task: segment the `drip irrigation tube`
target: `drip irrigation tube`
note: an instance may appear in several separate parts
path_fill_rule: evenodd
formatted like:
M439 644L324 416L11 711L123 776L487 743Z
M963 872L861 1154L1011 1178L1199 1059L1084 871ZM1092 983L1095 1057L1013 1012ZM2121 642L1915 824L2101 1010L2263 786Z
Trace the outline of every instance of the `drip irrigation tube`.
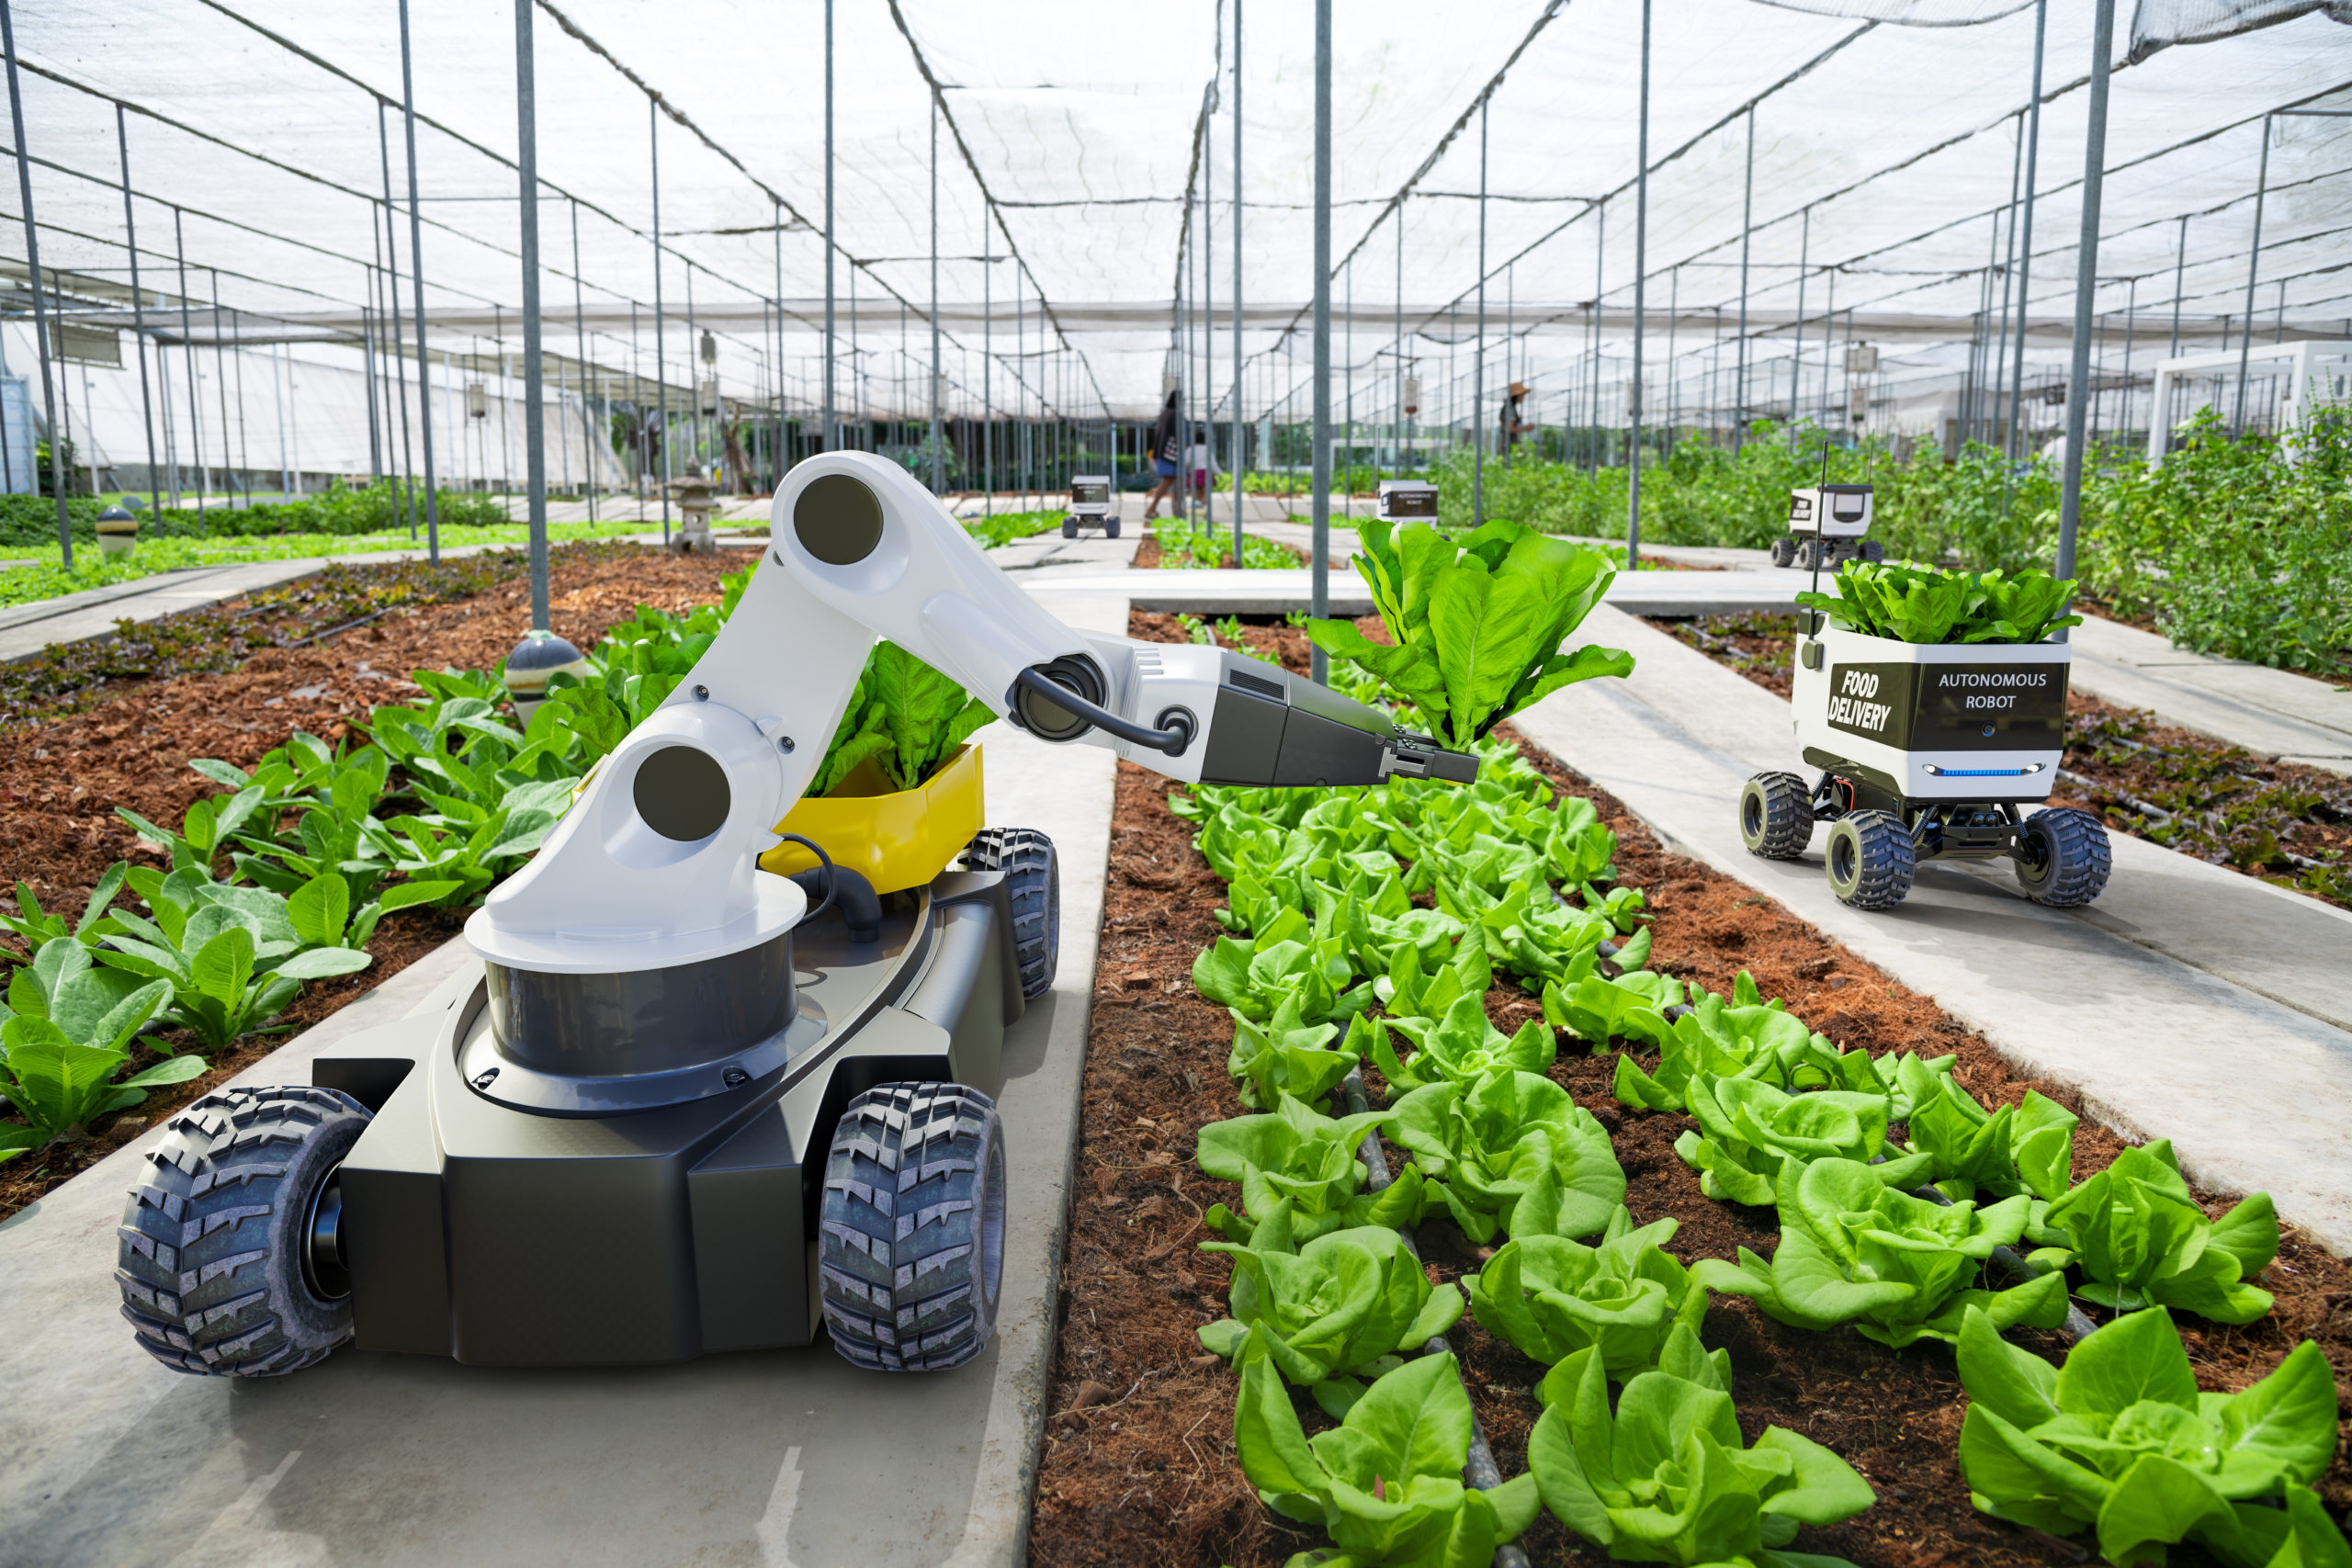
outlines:
M1464 1471L1464 1483L1475 1490L1488 1492L1503 1483L1483 1428L1474 1411L1471 1438ZM1367 1131L1359 1151L1367 1172L1366 1187L1375 1194L1389 1187L1392 1178L1377 1127ZM1341 1083L1342 1093L1350 1115L1363 1113L1370 1108L1359 1065L1351 1067ZM1495 1568L1528 1568L1528 1558L1515 1543L1498 1546L1492 1559ZM1426 1354L1453 1353L1453 1347L1442 1334L1430 1338L1422 1348ZM1412 1230L1399 1226L1398 1233L1408 1251L1419 1260L1419 1248ZM1465 1396L1471 1392L1464 1382Z

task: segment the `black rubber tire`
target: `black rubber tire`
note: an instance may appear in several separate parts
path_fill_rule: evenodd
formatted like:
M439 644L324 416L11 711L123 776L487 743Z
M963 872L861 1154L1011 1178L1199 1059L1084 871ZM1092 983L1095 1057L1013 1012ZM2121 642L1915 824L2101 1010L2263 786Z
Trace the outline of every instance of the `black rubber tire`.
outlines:
M1065 521L1061 527L1061 535L1066 539L1077 539L1079 531L1075 521Z
M1858 556L1860 560L1870 563L1883 563L1884 559L1884 547L1881 542L1873 540L1864 540L1858 547Z
M1106 520L1103 526L1105 537L1112 539L1118 539L1121 536L1121 522L1114 518Z
M1796 563L1797 545L1793 538L1784 536L1774 540L1770 547L1770 557L1772 566L1787 569Z
M170 1369L193 1374L245 1377L277 1376L312 1365L352 1337L349 1296L322 1292L306 1266L312 1204L371 1119L368 1110L338 1090L288 1085L211 1092L173 1118L141 1184L131 1190L119 1225L117 1282L140 1345Z
M1916 872L1915 847L1910 834L1901 818L1887 811L1866 810L1850 813L1832 822L1826 848L1825 870L1832 890L1843 903L1866 910L1889 910L1903 902L1912 886Z
M1057 972L1059 927L1058 869L1054 846L1046 834L1029 829L987 829L975 837L966 850L966 863L975 870L1005 870L1013 927L1012 934L1024 998L1033 1000L1050 990Z
M1744 842L1751 854L1777 860L1795 860L1809 847L1815 823L1810 791L1802 777L1783 772L1756 773L1744 784L1739 800L1739 823Z
M1005 1145L1001 1120L989 1097L960 1084L919 1082L880 1085L852 1099L832 1133L821 1199L820 1266L823 1319L835 1349L853 1364L877 1371L944 1371L968 1362L984 1349L991 1335L1001 1291L1007 1188Z
M2111 852L2105 828L2093 814L2075 808L2052 808L2034 813L2019 825L2016 873L2019 886L2030 900L2057 908L2088 905L2101 894L2111 872Z

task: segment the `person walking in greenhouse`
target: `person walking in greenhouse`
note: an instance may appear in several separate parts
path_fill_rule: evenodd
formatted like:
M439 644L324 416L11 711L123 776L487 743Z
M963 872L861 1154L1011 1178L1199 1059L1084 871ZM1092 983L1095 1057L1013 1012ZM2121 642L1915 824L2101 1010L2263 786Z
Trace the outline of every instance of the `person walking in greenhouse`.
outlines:
M1193 439L1187 464L1195 498L1204 502L1218 471L1212 455L1207 426L1194 426Z
M1151 438L1152 460L1156 481L1147 495L1146 521L1155 518L1160 504L1171 492L1181 474L1179 461L1182 457L1181 434L1183 427L1181 389L1170 389L1155 423Z

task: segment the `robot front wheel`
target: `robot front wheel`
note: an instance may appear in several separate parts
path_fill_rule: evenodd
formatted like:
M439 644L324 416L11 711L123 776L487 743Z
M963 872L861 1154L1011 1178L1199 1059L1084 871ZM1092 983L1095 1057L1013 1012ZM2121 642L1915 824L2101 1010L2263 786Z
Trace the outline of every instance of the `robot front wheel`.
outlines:
M1783 772L1756 773L1744 784L1739 800L1739 823L1744 844L1752 854L1777 860L1797 860L1809 846L1815 821L1810 789L1799 776Z
M2030 900L2055 908L2075 908L2090 904L2103 890L2111 870L2111 852L2105 828L2092 813L2071 807L2041 810L2029 817L2018 826L2013 857L2018 885Z
M337 1090L300 1085L226 1089L207 1095L173 1118L141 1184L132 1190L117 1233L121 1309L142 1348L172 1370L200 1375L255 1377L282 1375L315 1364L353 1336L349 1287L341 1255L339 1168L371 1118L368 1109Z

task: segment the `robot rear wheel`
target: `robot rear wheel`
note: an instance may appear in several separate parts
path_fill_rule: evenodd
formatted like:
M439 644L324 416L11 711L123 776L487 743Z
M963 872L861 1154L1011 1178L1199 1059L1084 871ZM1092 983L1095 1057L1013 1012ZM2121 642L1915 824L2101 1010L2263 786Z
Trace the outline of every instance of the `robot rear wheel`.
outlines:
M1916 873L1915 847L1911 834L1899 815L1879 809L1850 812L1832 822L1826 847L1825 869L1830 886L1841 902L1866 910L1888 910L1902 903L1911 889Z
M2090 904L2103 889L2111 870L2111 852L2104 827L2093 814L2075 808L2054 808L2033 813L2018 827L2014 858L2018 884L2030 900L2055 908L2074 908Z

